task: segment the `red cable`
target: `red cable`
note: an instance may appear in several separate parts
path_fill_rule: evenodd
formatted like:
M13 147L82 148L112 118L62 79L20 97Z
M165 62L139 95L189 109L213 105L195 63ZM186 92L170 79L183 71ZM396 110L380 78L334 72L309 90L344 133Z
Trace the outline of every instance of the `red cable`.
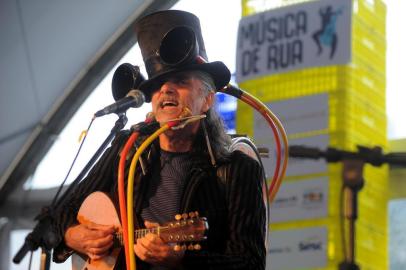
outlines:
M129 151L134 144L137 139L139 135L139 132L133 132L127 141L120 154L119 166L118 171L118 192L120 213L122 226L122 230L125 253L126 262L126 266L127 270L129 270L130 266L130 259L129 255L130 249L128 245L129 241L128 240L128 230L127 211L126 206L125 177L125 167L126 157ZM153 113L149 113L144 123L151 123L154 119Z
M119 168L118 173L118 190L119 204L121 220L123 238L124 242L125 254L127 270L129 270L130 265L129 260L129 252L130 250L128 244L128 235L127 212L126 206L125 187L125 183L124 179L125 173L125 167L126 157L128 152L131 148L138 137L139 133L137 132L133 132L127 141L123 149L120 154Z
M271 127L271 128L273 132L276 143L276 155L277 157L275 169L271 184L269 188L269 194L272 194L272 191L277 183L281 164L281 144L278 132L274 122L272 120L269 116L265 111L266 111L264 108L248 95L241 94L241 100L243 101L252 107L257 111L263 115Z

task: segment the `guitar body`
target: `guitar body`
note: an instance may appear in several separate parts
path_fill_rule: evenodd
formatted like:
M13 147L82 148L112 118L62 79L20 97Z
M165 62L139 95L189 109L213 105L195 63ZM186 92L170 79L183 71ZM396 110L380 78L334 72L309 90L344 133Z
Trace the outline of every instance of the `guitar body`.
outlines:
M78 220L82 225L90 222L102 225L114 225L121 230L121 224L114 205L109 196L102 192L94 192L87 197L83 202L78 212L77 217ZM118 247L113 249L109 255L99 260L92 260L88 259L86 260L81 256L74 254L72 257L72 270L113 270L121 248Z

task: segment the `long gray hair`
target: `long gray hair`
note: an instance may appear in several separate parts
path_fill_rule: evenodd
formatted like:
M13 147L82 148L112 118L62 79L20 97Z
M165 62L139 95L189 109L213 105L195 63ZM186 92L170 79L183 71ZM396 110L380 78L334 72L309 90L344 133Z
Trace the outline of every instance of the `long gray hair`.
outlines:
M231 144L231 138L226 132L223 120L221 118L215 109L216 108L211 107L206 113L206 117L203 121L194 144L194 148L200 151L209 152L211 147L212 151L216 160L220 160L224 159L228 157L230 153L228 149ZM202 92L203 90L206 95L210 92L215 90L214 82L213 81L209 74L199 71L192 72L202 81L203 87ZM206 129L207 135L210 142L206 142L205 133L204 129Z

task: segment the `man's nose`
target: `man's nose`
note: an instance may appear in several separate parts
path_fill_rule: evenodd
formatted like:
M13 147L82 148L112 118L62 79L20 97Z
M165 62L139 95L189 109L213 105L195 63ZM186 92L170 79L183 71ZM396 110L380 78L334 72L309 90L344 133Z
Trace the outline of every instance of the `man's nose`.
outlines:
M160 91L162 93L170 94L168 93L174 93L176 89L175 88L175 84L169 81L164 82L161 86Z

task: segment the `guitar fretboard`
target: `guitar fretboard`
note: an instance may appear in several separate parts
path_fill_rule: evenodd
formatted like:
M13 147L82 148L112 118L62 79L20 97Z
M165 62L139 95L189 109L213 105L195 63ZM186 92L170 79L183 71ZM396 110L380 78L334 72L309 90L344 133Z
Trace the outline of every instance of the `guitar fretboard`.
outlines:
M143 237L149 233L160 235L160 232L168 228L166 227L161 226L159 227L148 229L139 229L135 231L134 235L135 239L138 239ZM123 240L123 235L121 232L117 232L116 231L115 236L121 245L123 245L124 241Z

